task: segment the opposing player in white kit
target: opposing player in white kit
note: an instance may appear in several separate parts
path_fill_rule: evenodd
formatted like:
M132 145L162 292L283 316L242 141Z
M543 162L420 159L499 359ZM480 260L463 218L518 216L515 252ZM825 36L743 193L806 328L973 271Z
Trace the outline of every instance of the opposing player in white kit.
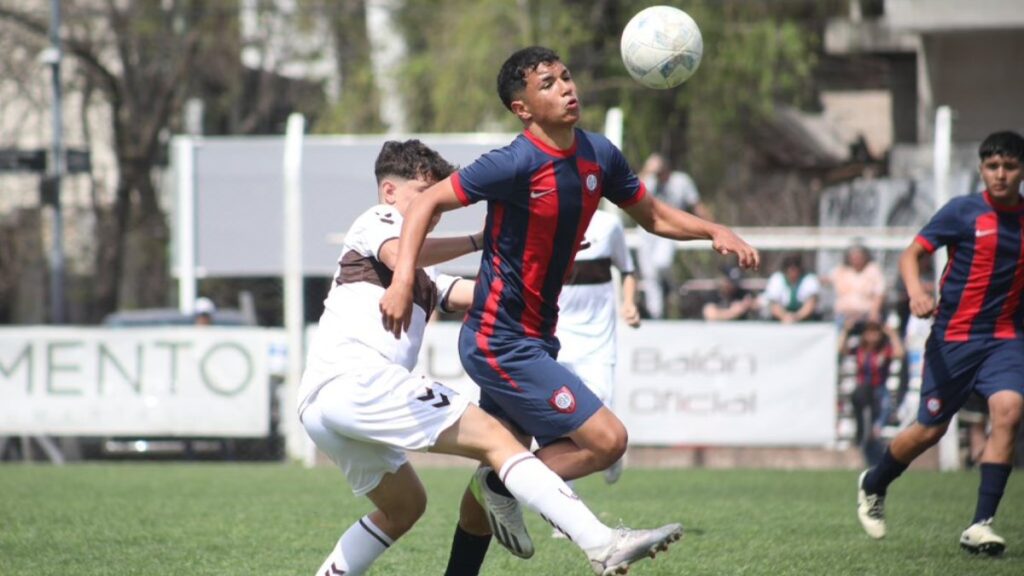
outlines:
M637 285L633 261L626 243L623 228L618 217L606 211L597 210L584 235L584 247L578 252L571 272L559 296L559 316L556 333L561 346L557 360L572 369L604 404L611 408L614 396L614 372L617 355L616 344L616 293L612 275L613 265L621 275L622 304L619 310L626 324L636 329L640 324L640 316L636 304ZM605 471L605 481L610 484L616 482L621 474L623 462L621 458Z
M581 547L598 574L612 574L664 544L665 534L644 530L612 529L600 522L564 482L516 440L501 423L451 389L410 372L416 361L426 323L435 304L450 309L469 306L473 282L446 276L431 277L422 267L469 253L480 245L480 235L427 240L417 262L413 311L409 326L398 339L383 326L377 304L392 279L403 215L413 197L455 170L435 152L417 140L385 143L375 165L380 203L359 216L346 234L337 272L307 358L299 396L299 417L314 443L341 468L356 495L366 495L377 508L348 527L315 574L319 576L362 575L377 557L418 520L426 506L425 490L406 458L405 450L420 450L459 455L479 460L495 470L514 497L549 520ZM488 513L502 514L488 501Z

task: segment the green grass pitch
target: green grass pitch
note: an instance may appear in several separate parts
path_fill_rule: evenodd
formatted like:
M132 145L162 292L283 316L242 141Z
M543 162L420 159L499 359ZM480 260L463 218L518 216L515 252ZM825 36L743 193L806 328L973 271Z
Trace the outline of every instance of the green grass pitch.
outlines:
M8 464L0 467L0 576L77 575L312 575L341 532L369 509L367 501L353 497L339 472L331 468L309 470L293 465L178 464L122 464L51 466ZM855 471L810 472L628 469L618 484L606 487L598 476L578 482L578 492L607 523L649 526L680 520L687 531L684 539L654 561L643 561L630 572L636 575L897 575L1024 574L1024 479L1013 475L995 527L1007 540L1007 553L998 559L969 556L958 549L957 539L973 511L977 482L976 473L908 472L890 491L888 506L889 536L879 543L866 538L855 519ZM421 469L429 496L428 510L416 528L377 561L370 575L442 574L462 490L471 472L467 469ZM517 560L493 542L483 575L590 575L582 554L568 541L549 539L550 529L535 514L527 513L538 551L531 561Z

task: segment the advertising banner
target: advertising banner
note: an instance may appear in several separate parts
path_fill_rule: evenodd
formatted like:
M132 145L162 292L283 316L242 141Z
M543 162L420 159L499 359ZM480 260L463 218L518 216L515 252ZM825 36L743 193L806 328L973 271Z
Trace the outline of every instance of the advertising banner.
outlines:
M753 322L712 323L681 321L645 321L639 329L618 328L619 344L613 409L626 425L632 445L785 446L827 446L834 443L836 434L836 333L834 325L825 323L787 325ZM432 323L427 330L418 369L435 379L475 399L480 391L462 370L457 351L457 339L460 323Z
M269 434L270 378L267 356L272 342L279 340L274 331L255 328L196 328L192 327L95 329L32 327L0 330L0 435L106 435L259 437Z

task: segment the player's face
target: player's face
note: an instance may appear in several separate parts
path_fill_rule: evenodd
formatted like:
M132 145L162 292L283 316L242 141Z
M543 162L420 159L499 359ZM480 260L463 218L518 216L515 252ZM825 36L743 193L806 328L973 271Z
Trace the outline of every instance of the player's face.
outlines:
M404 179L394 178L385 181L385 202L392 205L405 217L409 205L413 199L435 183L431 180L419 178L406 180ZM431 219L430 225L428 230L433 230L439 221L440 216L438 215Z
M1020 186L1022 181L1022 168L1020 159L1008 156L994 155L984 159L980 166L980 174L986 186L992 197L996 202L1014 205L1018 203Z
M519 98L513 105L513 110L522 120L530 120L542 125L562 126L572 126L580 119L580 104L576 94L575 84L569 71L562 62L556 61L549 63L542 63L526 75L526 85ZM517 102L520 106L516 107Z

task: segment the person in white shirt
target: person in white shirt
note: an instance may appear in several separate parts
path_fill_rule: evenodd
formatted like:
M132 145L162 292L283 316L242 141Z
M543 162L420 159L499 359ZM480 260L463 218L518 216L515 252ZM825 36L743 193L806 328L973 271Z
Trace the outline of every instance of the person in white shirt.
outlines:
M435 305L449 310L468 307L472 299L473 281L433 274L424 268L480 249L482 234L426 240L416 264L412 316L399 338L383 326L377 304L392 280L403 216L412 199L432 184L448 176L455 168L418 140L385 143L375 165L379 203L358 217L346 234L334 280L308 354L299 392L299 418L314 444L341 469L356 495L365 495L376 508L348 527L317 571L316 575L361 575L394 541L407 532L425 511L425 490L406 457L407 449L465 456L486 463L474 477L489 515L507 523L505 516L513 512L522 520L516 498L570 536L592 564L627 565L665 539L665 535L647 530L612 529L602 523L558 476L527 450L503 424L450 388L412 373L429 316ZM520 556L533 555L532 541L515 541ZM505 496L488 485L491 476L499 476Z
M816 274L805 270L800 256L794 254L784 258L781 269L770 276L763 295L772 318L783 323L793 323L817 319L817 308L821 286Z
M675 240L650 233L638 226L639 247L636 254L640 275L640 287L644 296L644 305L649 316L655 320L665 317L665 304L666 294L675 289L675 280L673 276L673 266L676 250ZM702 202L696 184L688 174L679 170L674 170L661 154L653 153L646 159L639 176L650 194L673 207L692 213L705 220L712 221L711 213Z
M584 235L583 248L578 252L571 272L559 296L559 317L556 333L561 346L557 360L572 369L606 406L612 407L614 395L614 372L617 355L616 344L616 291L613 283L612 266L620 272L622 302L619 311L626 324L634 328L640 326L640 317L635 301L637 289L633 261L626 243L623 228L618 217L606 211L597 210ZM609 484L616 482L621 474L623 465L621 459L605 470L605 479Z

